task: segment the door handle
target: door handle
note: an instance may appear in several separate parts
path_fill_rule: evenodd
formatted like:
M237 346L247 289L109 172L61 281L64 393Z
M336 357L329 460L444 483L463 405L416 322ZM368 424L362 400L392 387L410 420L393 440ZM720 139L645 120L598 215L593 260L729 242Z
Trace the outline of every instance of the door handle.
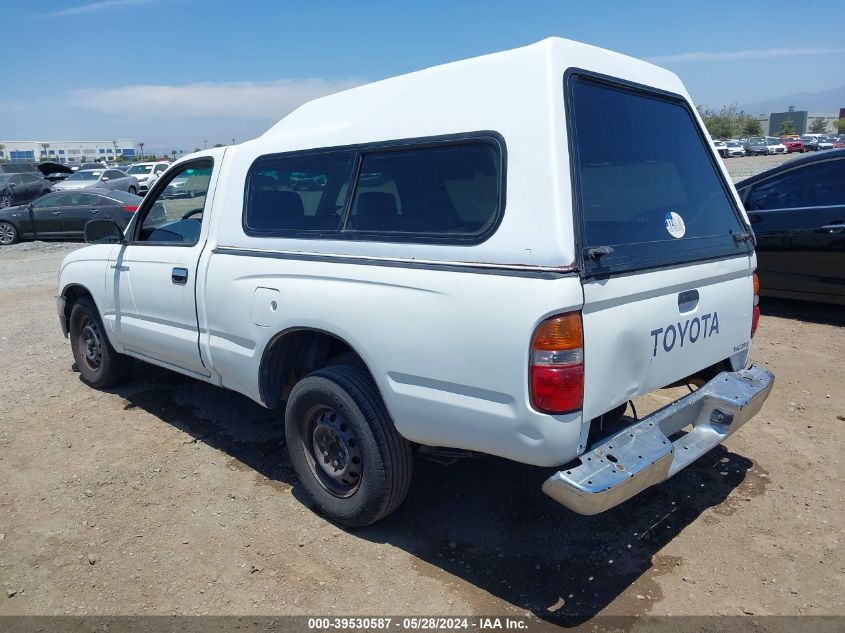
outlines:
M821 229L830 233L840 232L845 230L845 223L839 223L835 224L830 224L820 227Z
M51 215L56 216L60 216L61 214L60 210L55 212L51 212Z
M91 208L90 213L94 214L98 213L98 209L92 209Z
M181 268L177 267L172 269L171 279L173 283L179 285L183 285L187 283L188 277L188 272L187 268Z

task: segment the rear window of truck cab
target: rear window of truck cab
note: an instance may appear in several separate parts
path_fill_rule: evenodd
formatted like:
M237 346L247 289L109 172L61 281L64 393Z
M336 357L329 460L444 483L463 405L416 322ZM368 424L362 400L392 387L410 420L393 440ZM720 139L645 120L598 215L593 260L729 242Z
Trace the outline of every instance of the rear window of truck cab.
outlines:
M748 234L707 140L698 126L686 101L680 97L614 82L578 72L569 75L566 81L570 146L573 163L576 220L585 272L596 275L670 265L713 258L747 254L751 249Z
M446 142L404 142L394 145L339 148L263 156L255 160L247 177L243 223L246 234L257 236L283 236L381 241L476 243L486 238L498 222L503 208L503 161L501 145L496 138L471 136Z

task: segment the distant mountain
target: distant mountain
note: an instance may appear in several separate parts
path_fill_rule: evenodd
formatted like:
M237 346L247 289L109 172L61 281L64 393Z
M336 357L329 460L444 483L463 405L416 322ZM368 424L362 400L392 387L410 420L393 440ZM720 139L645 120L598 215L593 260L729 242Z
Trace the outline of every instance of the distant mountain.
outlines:
M794 106L797 111L806 110L810 113L838 113L840 108L845 107L845 85L835 88L818 92L811 92L797 93L776 98L740 106L743 111L753 115L787 111L789 106Z

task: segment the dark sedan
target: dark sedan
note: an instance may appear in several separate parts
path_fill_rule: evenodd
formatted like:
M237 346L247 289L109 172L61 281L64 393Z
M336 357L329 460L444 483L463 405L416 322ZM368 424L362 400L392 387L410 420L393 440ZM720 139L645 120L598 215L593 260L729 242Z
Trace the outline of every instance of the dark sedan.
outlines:
M0 246L13 244L22 239L82 239L85 225L91 219L110 219L125 229L141 202L141 197L124 192L101 189L85 189L51 193L29 204L0 210Z
M750 156L765 155L769 154L767 139L763 137L751 137L744 146L745 148L746 155Z
M845 150L834 150L799 158L740 182L736 186L748 213L757 241L758 272L761 285L761 294L845 305Z
M50 191L52 183L40 177L40 172L34 173L22 173L0 174L0 209L26 203Z

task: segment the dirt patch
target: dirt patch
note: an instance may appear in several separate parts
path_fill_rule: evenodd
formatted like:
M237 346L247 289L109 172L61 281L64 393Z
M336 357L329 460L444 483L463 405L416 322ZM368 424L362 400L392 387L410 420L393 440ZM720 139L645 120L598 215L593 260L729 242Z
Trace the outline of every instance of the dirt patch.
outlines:
M421 461L408 502L385 522L353 533L336 528L302 505L285 449L281 419L239 395L151 367L139 366L130 384L107 393L90 390L72 373L69 347L59 332L54 303L56 271L63 255L79 244L0 248L0 375L3 385L0 432L0 614L532 614L553 624L578 624L598 614L845 614L843 421L845 400L841 386L845 341L837 310L765 301L753 356L777 374L776 388L760 414L732 438L668 482L607 513L593 517L576 516L539 492L550 471L486 457L446 466Z

